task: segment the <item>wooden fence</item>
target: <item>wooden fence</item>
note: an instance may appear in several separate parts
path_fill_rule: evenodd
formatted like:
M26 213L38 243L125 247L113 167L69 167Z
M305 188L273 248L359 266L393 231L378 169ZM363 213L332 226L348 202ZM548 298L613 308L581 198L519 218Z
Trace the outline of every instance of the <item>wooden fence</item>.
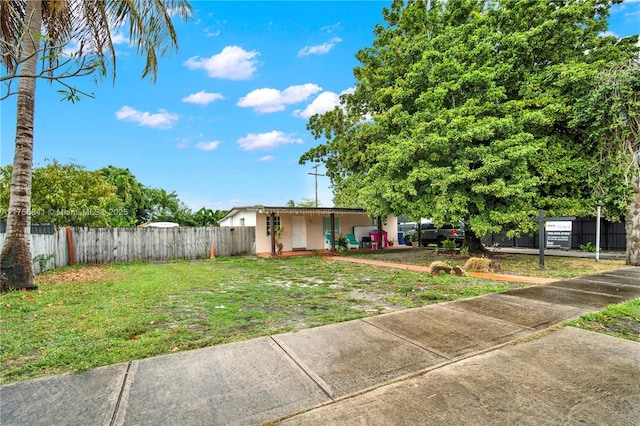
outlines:
M69 229L76 264L97 264L117 262L152 261L165 261L171 259L199 259L211 257L212 244L216 256L250 255L255 254L255 227L187 227L165 228L98 228L73 227L60 229L52 234L31 234L31 246L36 274L43 270L70 265L71 261L67 234ZM0 234L0 244L3 244L6 234Z

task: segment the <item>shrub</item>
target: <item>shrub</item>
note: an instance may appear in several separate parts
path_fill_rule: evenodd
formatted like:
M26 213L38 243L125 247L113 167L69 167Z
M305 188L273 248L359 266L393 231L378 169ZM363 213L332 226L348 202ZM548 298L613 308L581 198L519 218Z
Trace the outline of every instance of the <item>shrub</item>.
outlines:
M454 251L457 247L456 241L447 239L447 240L442 241L442 243L441 245L444 250L448 252Z
M596 248L590 241L585 244L583 244L579 245L579 247L582 251L587 252L595 252L596 250Z

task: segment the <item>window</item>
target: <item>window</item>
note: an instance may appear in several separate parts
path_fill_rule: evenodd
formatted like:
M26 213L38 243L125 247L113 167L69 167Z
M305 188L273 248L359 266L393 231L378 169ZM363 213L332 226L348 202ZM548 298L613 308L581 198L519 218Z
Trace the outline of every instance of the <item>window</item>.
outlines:
M240 218L240 226L245 226L245 218Z
M330 234L331 232L331 217L323 217L323 235ZM334 237L340 235L341 235L340 226L340 221L338 217L335 217L335 233Z
M271 217L270 215L266 217L266 235L269 236L271 235ZM281 225L280 218L279 216L275 216L274 220L275 226L279 228Z

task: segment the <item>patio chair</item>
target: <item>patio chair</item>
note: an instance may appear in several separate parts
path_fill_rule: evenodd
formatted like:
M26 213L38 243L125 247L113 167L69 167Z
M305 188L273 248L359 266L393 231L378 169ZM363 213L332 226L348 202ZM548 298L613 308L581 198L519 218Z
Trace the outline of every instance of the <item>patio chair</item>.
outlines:
M331 248L331 237L330 233L326 233L325 235L324 244L324 248L328 250L332 249ZM337 241L335 247L337 248Z
M354 234L346 234L347 243L349 248L352 249L358 249L360 245Z

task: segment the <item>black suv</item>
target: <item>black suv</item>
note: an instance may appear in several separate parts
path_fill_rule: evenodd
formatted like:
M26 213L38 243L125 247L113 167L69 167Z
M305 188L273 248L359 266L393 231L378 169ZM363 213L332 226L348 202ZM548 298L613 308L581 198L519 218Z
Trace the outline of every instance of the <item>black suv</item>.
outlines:
M438 228L432 223L422 223L420 227L420 231L421 245L424 246L434 243L441 247L444 240L454 240L459 247L463 244L465 235L463 226L454 227L452 224L446 224L439 228ZM418 233L417 231L410 231L404 236L405 244L411 246L412 236Z

